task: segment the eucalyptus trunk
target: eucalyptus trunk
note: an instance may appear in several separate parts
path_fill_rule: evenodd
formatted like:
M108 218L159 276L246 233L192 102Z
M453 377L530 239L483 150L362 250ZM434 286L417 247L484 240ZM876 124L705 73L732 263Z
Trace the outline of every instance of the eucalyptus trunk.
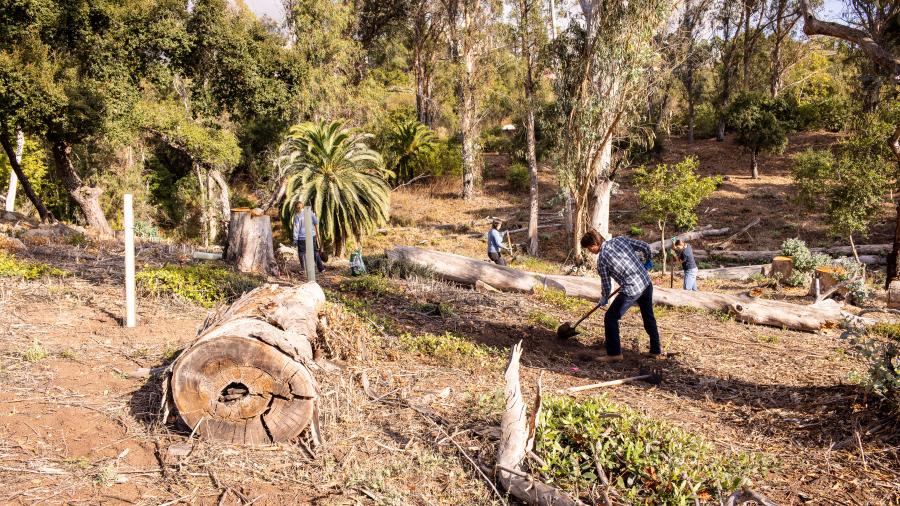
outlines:
M21 167L20 163L20 159L12 148L12 144L4 133L0 130L0 144L2 144L3 149L9 159L13 174L15 174L27 197L35 207L39 215L42 222L53 220L53 215L47 210L39 196L35 192L28 179Z
M592 198L590 204L591 216L590 225L593 229L602 234L609 234L609 217L610 203L613 185L613 181L609 177L611 171L612 157L612 142L610 139L601 147L593 170L595 183L592 192Z
M15 202L17 190L17 176L15 171L10 171L9 184L6 200L5 210L8 212L14 212L15 208ZM21 129L17 129L15 158L15 162L21 166L21 164L24 148L24 134ZM10 161L12 165L12 157Z
M463 41L463 72L461 87L460 127L462 136L463 188L462 195L465 200L473 198L482 178L480 151L478 145L478 136L477 105L475 74L476 60L475 51L471 41ZM467 27L470 22L467 10Z
M99 199L103 189L85 184L77 173L71 158L72 147L70 143L52 134L48 134L47 138L59 177L71 198L75 201L84 216L86 224L102 236L112 236L113 232L103 212Z

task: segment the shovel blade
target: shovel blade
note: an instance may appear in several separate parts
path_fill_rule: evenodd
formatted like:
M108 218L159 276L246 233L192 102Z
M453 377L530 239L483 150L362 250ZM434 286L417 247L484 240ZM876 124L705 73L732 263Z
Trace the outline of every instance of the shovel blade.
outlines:
M560 326L557 330L557 338L561 340L568 339L575 336L579 334L576 328L569 322L567 322Z

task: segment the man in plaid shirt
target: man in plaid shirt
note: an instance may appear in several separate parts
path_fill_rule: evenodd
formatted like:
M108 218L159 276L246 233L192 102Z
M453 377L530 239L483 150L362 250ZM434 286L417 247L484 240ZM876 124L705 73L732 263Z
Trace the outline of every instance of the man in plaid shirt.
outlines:
M647 271L652 267L652 254L648 243L621 236L609 239L592 230L581 237L581 246L598 256L597 268L602 280L602 292L600 304L605 306L609 301L611 290L611 278L620 285L620 295L616 297L607 311L604 318L606 356L598 357L598 361L605 363L622 361L619 321L631 306L637 303L640 309L644 327L650 338L650 356L654 358L662 358L661 345L653 308L653 286Z

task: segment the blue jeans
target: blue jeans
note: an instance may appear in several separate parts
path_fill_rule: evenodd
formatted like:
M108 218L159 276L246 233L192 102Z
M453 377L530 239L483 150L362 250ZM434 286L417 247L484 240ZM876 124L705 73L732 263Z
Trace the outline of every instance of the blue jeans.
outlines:
M641 312L644 328L650 338L650 352L654 354L661 354L661 343L653 308L653 285L651 284L637 298L629 298L622 294L615 298L606 312L604 317L605 345L607 355L621 355L621 347L619 321L631 306L637 303Z
M697 277L698 269L695 268L684 271L684 290L694 291L698 291L697 282Z

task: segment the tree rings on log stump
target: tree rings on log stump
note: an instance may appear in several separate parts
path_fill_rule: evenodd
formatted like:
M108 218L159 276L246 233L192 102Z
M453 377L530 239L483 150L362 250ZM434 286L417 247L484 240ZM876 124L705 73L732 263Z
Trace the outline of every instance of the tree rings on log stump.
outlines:
M313 421L318 393L316 381L306 366L313 357L310 341L315 335L318 318L324 303L324 294L318 284L309 283L299 286L264 285L246 294L228 308L215 314L201 331L197 340L180 355L172 367L170 391L181 421L204 437L239 444L265 444L290 440L296 437Z
M315 382L306 368L277 349L256 339L236 336L225 336L203 342L185 352L173 370L172 395L182 420L204 437L239 444L267 444L272 442L289 440L297 436L312 420L316 395Z
M231 218L229 222L225 261L234 265L242 272L265 274L277 274L278 270L274 254L271 218L248 208L233 208L231 212Z
M770 277L779 279L783 281L788 279L792 274L792 257L786 256L777 256L772 259Z

